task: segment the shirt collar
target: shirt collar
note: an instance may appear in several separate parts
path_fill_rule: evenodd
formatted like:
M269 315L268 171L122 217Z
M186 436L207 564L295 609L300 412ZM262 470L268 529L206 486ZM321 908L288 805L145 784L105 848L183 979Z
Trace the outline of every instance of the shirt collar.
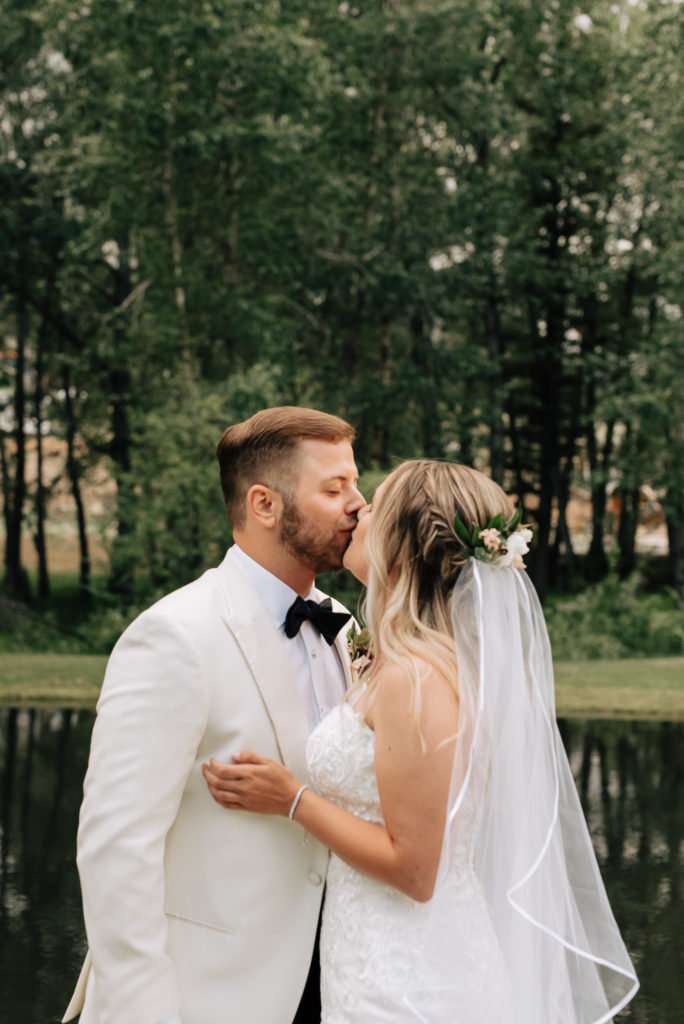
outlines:
M298 595L293 589L248 555L235 543L230 550L231 557L235 559L256 590L274 624L279 629L283 627L288 610ZM310 592L306 595L307 599L316 598L316 589L313 585Z

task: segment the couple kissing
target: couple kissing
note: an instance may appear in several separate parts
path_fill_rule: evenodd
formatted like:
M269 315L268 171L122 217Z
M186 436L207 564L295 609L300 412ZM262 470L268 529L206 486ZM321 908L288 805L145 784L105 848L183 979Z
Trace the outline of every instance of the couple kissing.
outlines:
M335 416L302 407L269 408L226 430L217 447L221 484L235 539L220 565L148 608L128 627L112 651L99 699L80 819L77 854L89 951L64 1021L80 1015L81 1024L344 1024L598 1024L609 1021L639 986L608 903L556 724L549 644L542 613L522 561L531 537L512 501L488 476L453 462L410 460L388 474L368 506L358 489L351 425ZM348 635L358 630L348 610L316 588L316 575L345 566L366 585L365 614L370 646L352 673Z

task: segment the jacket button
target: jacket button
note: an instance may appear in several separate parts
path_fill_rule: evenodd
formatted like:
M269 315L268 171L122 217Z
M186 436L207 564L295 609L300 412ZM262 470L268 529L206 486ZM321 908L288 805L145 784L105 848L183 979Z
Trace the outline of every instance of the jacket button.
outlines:
M322 884L322 879L321 875L316 872L312 870L308 874L308 879L311 884L315 886L318 886Z

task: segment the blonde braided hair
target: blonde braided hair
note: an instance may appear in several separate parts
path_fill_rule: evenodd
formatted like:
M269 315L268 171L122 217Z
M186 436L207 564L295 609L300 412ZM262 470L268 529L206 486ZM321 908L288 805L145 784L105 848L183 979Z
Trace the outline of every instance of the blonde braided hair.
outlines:
M371 668L363 677L370 701L378 673L386 662L407 662L415 667L414 712L420 714L420 676L417 666L419 660L433 666L447 681L458 696L458 670L450 616L450 597L459 574L468 557L454 527L455 513L467 524L485 527L498 512L508 519L514 514L514 504L499 485L480 472L457 463L423 459L404 462L387 477L374 507L366 541L369 564L369 583L365 606L365 615L373 641L373 660Z

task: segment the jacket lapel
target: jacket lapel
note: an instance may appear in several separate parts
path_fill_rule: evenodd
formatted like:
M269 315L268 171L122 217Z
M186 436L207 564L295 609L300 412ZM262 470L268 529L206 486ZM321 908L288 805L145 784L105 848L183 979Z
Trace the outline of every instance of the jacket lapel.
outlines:
M225 601L221 617L235 637L250 668L271 720L282 760L298 778L306 778L306 747L308 732L305 712L293 672L279 633L252 584L233 560L226 558L217 569Z

